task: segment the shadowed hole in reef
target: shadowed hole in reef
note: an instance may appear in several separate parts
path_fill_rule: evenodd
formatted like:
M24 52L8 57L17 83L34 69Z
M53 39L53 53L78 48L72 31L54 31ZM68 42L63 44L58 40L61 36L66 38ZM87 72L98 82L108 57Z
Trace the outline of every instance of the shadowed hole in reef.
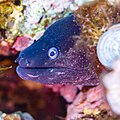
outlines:
M20 5L20 0L15 0L15 5Z
M27 81L29 84L27 85L23 83L26 82L23 80L16 74L16 70L15 69L17 65L14 61L15 60L17 56L16 57L12 56L13 57L8 57L0 56L0 66L13 66L12 69L9 69L2 72L2 74L0 74L0 111L7 113L12 113L17 111L26 112L30 113L35 119L36 120L60 120L59 117L63 119L66 115L66 108L67 104L65 100L57 93L53 93L51 89L43 87L30 89L28 87L30 83L30 82L31 81ZM33 82L32 84L34 84Z

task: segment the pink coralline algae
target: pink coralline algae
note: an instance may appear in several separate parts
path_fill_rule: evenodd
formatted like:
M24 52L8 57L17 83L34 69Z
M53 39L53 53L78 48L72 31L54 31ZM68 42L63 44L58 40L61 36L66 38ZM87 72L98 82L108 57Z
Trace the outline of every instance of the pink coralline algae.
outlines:
M14 55L18 53L18 51L21 51L28 47L29 45L33 43L33 41L29 38L31 37L22 36L18 36L15 40L14 44L13 45L7 41L3 40L0 40L0 55L9 56L12 54Z
M52 88L53 92L57 92L60 93L61 97L62 95L64 99L68 102L73 102L76 96L78 90L77 86L69 85L61 85L58 84L54 85L48 85L46 86Z
M95 116L99 115L103 110L110 111L110 109L105 99L104 92L103 94L103 89L102 85L98 85L100 86L94 87L89 89L84 91L84 90L79 93L72 104L68 106L67 113L67 115L66 120L76 120L84 118L91 120L91 115L93 119L94 117L95 119ZM108 113L111 114L111 112Z
M10 47L8 43L9 42L4 41L0 41L0 55L8 56L9 55Z
M30 38L28 37L22 36L18 36L20 37L17 37L15 42L12 47L14 49L17 51L21 51L28 47L31 43Z

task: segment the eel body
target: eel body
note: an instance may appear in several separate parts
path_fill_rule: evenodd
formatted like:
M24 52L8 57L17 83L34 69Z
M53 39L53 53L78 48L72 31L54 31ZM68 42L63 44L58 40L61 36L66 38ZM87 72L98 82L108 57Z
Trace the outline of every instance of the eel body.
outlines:
M50 26L48 28L45 32L41 38L40 38L30 46L21 52L17 60L19 64L19 65L16 70L19 76L24 79L26 80L30 80L46 84L77 84L85 86L93 86L98 84L99 82L98 77L95 71L95 69L91 64L91 60L89 59L93 57L92 56L88 56L86 47L81 46L79 49L76 46L77 43L75 38L79 37L81 32L81 26L77 23L73 14L61 19L54 23Z

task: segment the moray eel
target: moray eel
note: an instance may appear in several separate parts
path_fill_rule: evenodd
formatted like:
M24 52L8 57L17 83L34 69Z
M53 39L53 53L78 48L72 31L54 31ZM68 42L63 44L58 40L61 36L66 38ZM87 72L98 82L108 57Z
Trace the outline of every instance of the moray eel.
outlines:
M75 18L73 14L72 14L57 21L47 28L47 29L41 38L40 38L27 48L20 53L18 58L17 59L17 63L18 61L19 65L16 70L18 74L21 78L26 80L30 80L46 84L77 84L87 86L93 86L98 84L98 78L95 72L94 67L92 67L89 58L86 54L86 50L82 47L78 49L75 46L76 42L75 37L79 36L81 32L81 27L77 23Z

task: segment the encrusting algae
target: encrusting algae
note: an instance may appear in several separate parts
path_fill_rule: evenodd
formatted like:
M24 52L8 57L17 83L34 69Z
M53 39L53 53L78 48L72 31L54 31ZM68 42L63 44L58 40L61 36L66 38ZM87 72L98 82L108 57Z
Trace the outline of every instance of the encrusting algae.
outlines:
M90 2L82 6L77 10L75 11L75 15L78 22L80 23L81 27L81 33L80 38L90 44L88 45L91 47L97 46L96 45L100 37L103 33L109 29L109 27L120 22L120 10L119 6L120 4L119 0L114 1L114 4L113 4L107 0L97 0Z

